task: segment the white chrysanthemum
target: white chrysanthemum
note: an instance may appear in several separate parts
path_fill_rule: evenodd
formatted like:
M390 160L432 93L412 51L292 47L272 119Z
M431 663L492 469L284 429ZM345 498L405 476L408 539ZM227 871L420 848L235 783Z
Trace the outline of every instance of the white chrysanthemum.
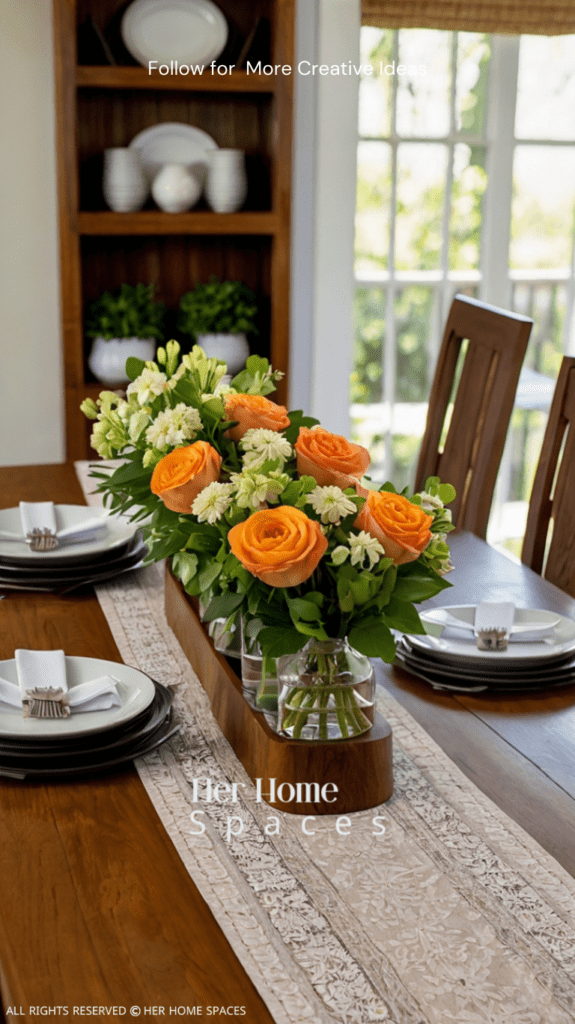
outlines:
M168 409L159 413L155 420L146 431L146 440L156 448L162 450L167 447L180 445L196 436L197 431L202 429L202 423L200 415L197 409L187 406L183 403L179 403L174 409Z
M370 566L375 565L379 560L381 556L385 555L385 551L379 542L366 531L362 531L357 535L351 534L349 538L349 543L351 551L351 564L354 565L363 563L365 556L369 557Z
M315 512L320 515L323 523L339 524L341 519L358 510L355 504L338 486L317 486L307 495L307 503L311 504Z
M214 482L207 485L197 496L191 506L193 514L197 516L199 522L208 522L211 526L222 517L231 505L231 496L234 488L233 484Z
M260 467L267 461L278 461L283 469L283 464L293 456L293 450L291 444L278 432L264 428L250 428L242 438L240 444L244 450L243 463L247 468L256 469Z
M167 378L165 374L146 367L135 381L129 384L127 391L127 395L136 394L139 405L145 405L153 396L157 396L163 393L167 386Z

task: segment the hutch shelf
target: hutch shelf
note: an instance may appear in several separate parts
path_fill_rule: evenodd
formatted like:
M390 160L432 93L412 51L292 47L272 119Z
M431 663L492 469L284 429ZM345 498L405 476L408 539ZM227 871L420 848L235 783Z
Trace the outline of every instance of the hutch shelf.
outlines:
M277 401L286 402L289 334L291 150L293 105L293 76L256 74L237 69L223 76L206 69L200 76L162 75L135 64L122 46L119 31L120 18L128 4L119 0L53 0L56 82L62 318L64 356L67 459L90 458L90 426L78 409L84 396L96 397L103 386L94 381L87 366L89 343L83 334L87 307L103 290L115 290L123 283L154 283L156 296L174 313L182 293L213 276L243 281L258 294L262 309L262 328L253 348L286 374L277 393ZM111 212L104 203L101 182L104 149L128 145L138 132L160 122L184 122L207 131L220 147L240 148L246 153L249 189L244 209L234 214L214 214L202 201L188 213L173 215L158 210L150 200L141 211L125 214ZM248 37L257 19L266 18L270 26L269 63L293 66L294 0L217 0L237 40ZM119 62L114 65L82 65L77 62L78 29L89 15L103 32Z

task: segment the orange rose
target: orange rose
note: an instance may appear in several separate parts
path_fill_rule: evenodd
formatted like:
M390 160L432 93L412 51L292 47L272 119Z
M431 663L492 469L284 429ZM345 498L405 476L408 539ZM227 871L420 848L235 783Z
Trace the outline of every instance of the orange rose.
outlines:
M412 503L401 495L385 492L367 491L360 489L359 493L366 498L366 502L354 522L354 526L369 533L381 543L387 556L393 558L394 564L399 565L416 560L428 544L431 538L430 526L434 518L426 514L421 507Z
M197 440L194 444L176 449L164 457L155 467L150 484L152 492L160 497L167 508L177 513L190 513L192 503L203 488L219 478L222 458L208 442Z
M235 394L231 393L225 396L225 411L227 419L237 421L237 425L227 431L225 435L235 442L239 441L249 429L258 428L263 428L279 432L283 431L289 427L290 423L285 406L278 405L262 396L247 394Z
M320 427L309 428L301 427L295 446L297 457L297 468L299 476L308 475L314 477L320 486L336 485L341 488L354 487L365 472L370 462L370 456L366 449Z
M290 587L299 585L310 577L327 548L328 543L318 523L309 519L302 511L290 506L280 506L274 509L255 512L249 519L234 526L228 534L232 552L249 572L271 587Z

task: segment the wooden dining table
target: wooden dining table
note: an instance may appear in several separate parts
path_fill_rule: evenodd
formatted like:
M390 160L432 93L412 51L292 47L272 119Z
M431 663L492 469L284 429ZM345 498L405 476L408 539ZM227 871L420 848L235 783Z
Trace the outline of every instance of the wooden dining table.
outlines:
M5 1020L29 1021L43 1015L76 1016L110 1015L167 1016L172 1008L233 1007L246 1024L267 1024L272 1018L190 877L158 817L134 766L111 774L82 780L24 781L0 778L0 987ZM523 694L473 694L438 692L401 669L377 663L378 681L411 713L456 764L489 797L575 876L575 685L548 689L543 669L540 689ZM0 659L13 658L15 648L64 649L66 654L121 660L95 593L88 588L71 596L6 590L0 605ZM575 618L575 601L520 564L514 562L468 533L452 535L453 587L429 604L463 604L485 599L508 599L526 607L548 609ZM62 503L85 503L72 464L0 469L0 507L12 507L22 500L52 500Z

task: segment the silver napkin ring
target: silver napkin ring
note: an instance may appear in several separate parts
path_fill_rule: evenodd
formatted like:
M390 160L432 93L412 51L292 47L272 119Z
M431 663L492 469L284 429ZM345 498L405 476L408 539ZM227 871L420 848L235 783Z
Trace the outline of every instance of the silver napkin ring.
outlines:
M492 627L487 627L476 631L476 645L479 650L499 651L503 651L507 649L509 637L508 631L504 628Z
M67 718L72 714L68 703L69 699L68 695L63 689L50 687L46 688L38 687L24 691L26 695L22 702L24 718Z
M31 550L38 551L50 551L56 549L59 543L58 539L55 533L48 528L35 528L27 534L26 542L29 546Z

